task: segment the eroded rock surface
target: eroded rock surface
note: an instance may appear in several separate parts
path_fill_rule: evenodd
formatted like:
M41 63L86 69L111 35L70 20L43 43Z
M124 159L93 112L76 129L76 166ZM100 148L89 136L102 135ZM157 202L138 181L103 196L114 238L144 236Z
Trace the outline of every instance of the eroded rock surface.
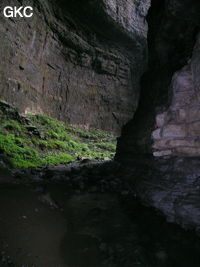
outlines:
M188 60L191 58L193 49L196 42L199 30L200 20L198 15L200 8L200 2L196 0L182 0L159 1L153 0L147 18L149 26L148 40L149 48L149 62L148 69L141 81L141 95L139 105L136 113L133 119L123 128L122 135L119 140L118 147L117 158L121 160L125 159L131 161L136 154L153 154L152 143L152 133L155 129L155 121L156 115L161 114L166 111L171 104L171 95L175 93L170 85L174 75L174 83L178 81L176 78L179 74L181 69L188 64ZM179 83L179 91L173 97L175 102L178 96L179 101L191 102L192 105L191 99L198 102L198 99L194 100L196 93L193 88L194 84L190 83L191 75L195 74L195 77L199 77L197 64L198 60L197 49L193 57L192 62L193 66L191 70L182 70ZM174 136L180 135L180 125L176 129L172 125L173 129L166 129L166 136L169 132L173 130ZM182 81L187 88L189 83L188 93L183 91ZM159 123L161 123L162 118L158 117ZM154 135L160 135L156 131ZM195 88L198 87L196 83Z
M144 202L151 206L155 207L164 214L169 222L176 223L187 229L195 229L198 233L200 229L200 199L199 195L200 185L200 170L199 166L200 160L196 157L176 157L166 158L162 157L157 159L149 158L144 158L143 164L139 163L136 163L138 171L133 174L135 179L135 186L137 193Z
M87 128L91 127L103 129L115 133L119 133L122 127L132 116L137 106L139 91L139 80L146 64L146 48L147 26L145 18L151 0L144 0L139 4L134 4L133 0L123 1L108 1L104 0L94 1L76 1L76 4L72 1L28 1L34 8L34 16L29 19L8 19L1 15L0 24L1 47L0 52L1 65L0 76L1 82L0 91L1 98L17 106L21 112L43 112L71 124ZM18 6L25 4L25 1L14 0L12 4ZM1 1L0 6L1 10L7 5L9 1Z
M169 1L152 1L152 5L148 16L149 28L149 67L147 72L142 79L142 86L141 97L139 107L133 120L125 126L118 146L116 159L126 164L129 162L133 169L130 173L138 195L149 205L156 207L167 217L169 221L177 223L186 228L191 228L199 231L200 222L199 189L199 175L200 171L199 164L200 147L199 138L200 125L199 120L199 76L200 72L199 68L200 64L199 59L199 27L200 23L199 18L200 5L199 1L194 0L190 1L186 0L173 0Z
M183 67L180 71L176 72L173 77L171 86L172 94L171 106L163 113L156 115L156 125L158 128L151 134L154 141L153 148L155 149L154 156L175 155L181 155L196 156L200 155L200 139L199 141L200 125L199 89L200 59L200 39L199 36L194 49L192 58L187 66Z
M52 184L47 187L45 192L34 186L10 185L0 187L0 201L5 204L0 206L0 263L1 267L18 266L44 266L53 267L58 266L75 267L122 267L138 266L143 267L199 266L200 260L199 254L200 244L199 238L190 232L185 232L174 225L166 223L165 219L157 215L153 211L142 206L136 200L131 197L103 192L98 187L97 192L89 192L87 187L80 192L71 191L67 184ZM48 201L43 201L48 196Z

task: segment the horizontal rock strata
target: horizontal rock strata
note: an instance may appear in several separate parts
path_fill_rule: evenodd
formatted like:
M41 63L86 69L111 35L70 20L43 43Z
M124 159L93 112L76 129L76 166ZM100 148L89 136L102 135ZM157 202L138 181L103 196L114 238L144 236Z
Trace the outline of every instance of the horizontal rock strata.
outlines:
M200 58L200 37L195 46L192 58L187 66L186 66L181 70L175 73L171 84L172 92L172 98L170 107L166 112L158 114L156 117L156 123L157 129L153 131L152 136L154 142L153 147L155 151L154 156L179 155L200 156L200 117L199 90L200 82L199 84Z
M1 38L0 57L1 62L0 77L1 81L0 88L0 97L18 107L21 112L41 112L71 124L86 128L97 128L118 134L122 126L132 117L137 106L139 91L139 80L146 64L146 46L147 26L145 17L151 0L144 0L135 5L132 0L124 1L110 1L106 0L96 1L66 1L29 1L34 10L33 18L9 18L0 17L0 34ZM25 5L26 1L13 0L12 4L18 6ZM3 0L0 4L1 9L8 5L8 1Z

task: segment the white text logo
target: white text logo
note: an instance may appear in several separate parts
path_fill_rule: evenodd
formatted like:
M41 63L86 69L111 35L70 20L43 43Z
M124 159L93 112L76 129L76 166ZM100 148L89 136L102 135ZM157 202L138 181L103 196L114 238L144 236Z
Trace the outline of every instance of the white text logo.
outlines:
M14 18L21 17L21 18L24 17L29 18L33 16L33 8L30 6L22 7L24 6L18 7L16 7L6 6L3 11L3 13L6 18L10 18L10 17Z

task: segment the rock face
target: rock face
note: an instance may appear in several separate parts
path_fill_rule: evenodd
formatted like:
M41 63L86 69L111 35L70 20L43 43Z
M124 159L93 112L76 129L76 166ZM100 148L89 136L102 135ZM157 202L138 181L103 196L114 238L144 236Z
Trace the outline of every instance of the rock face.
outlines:
M192 58L187 66L183 67L180 71L176 72L173 77L171 86L172 90L172 97L171 104L167 111L156 116L156 125L158 128L154 131L152 135L154 141L153 148L155 149L154 156L175 155L199 156L200 154L200 115L199 99L200 94L199 90L200 86L199 76L200 72L200 35L195 46Z
M199 231L200 227L200 207L199 203L200 169L199 161L200 149L200 116L199 82L200 72L200 40L199 36L200 24L199 14L200 10L200 2L195 0L190 1L186 0L172 0L168 1L152 1L152 6L150 10L148 18L149 26L149 67L142 80L142 87L141 96L138 109L132 121L127 124L124 128L118 143L118 149L116 159L124 163L131 162L130 166L134 168L131 176L137 192L141 199L149 205L157 208L167 217L170 222L178 223L187 228L191 228Z
M200 229L200 207L199 203L200 175L199 159L200 151L200 140L199 136L200 128L200 91L200 38L198 34L200 30L200 0L177 0L161 1L153 0L148 16L149 30L148 36L149 46L149 63L147 72L143 76L141 82L141 97L138 105L141 76L144 72L147 60L147 25L145 19L151 0L70 0L48 1L39 0L29 3L34 6L34 16L31 20L23 19L6 19L0 16L0 58L1 62L0 77L0 96L9 102L13 103L23 112L43 112L73 125L78 125L86 128L95 127L115 133L119 133L122 126L133 117L134 111L138 108L133 119L123 129L122 135L119 139L116 160L126 163L130 161L135 171L129 173L129 179L133 173L134 188L136 193L145 202L155 207L165 214L169 221L178 223L187 228ZM28 2L24 0L15 0L11 3L19 6ZM8 2L3 0L0 5L2 9Z
M86 128L95 127L115 133L119 133L121 128L132 116L137 106L139 91L139 80L146 64L146 46L147 26L145 18L151 0L143 0L135 4L132 0L125 1L119 0L111 0L75 1L53 1L28 1L34 8L34 17L27 19L20 18L15 19L0 17L0 36L1 40L0 57L1 62L0 77L1 81L0 88L0 97L18 107L21 112L43 112L73 125L81 126ZM18 6L27 4L27 2L14 0L12 4ZM0 4L1 10L8 5L8 1L3 0Z
M149 50L149 64L147 72L144 75L141 82L141 95L138 109L133 119L123 129L121 138L119 140L118 150L116 158L121 160L125 159L129 160L134 159L134 154L152 154L154 150L152 144L152 131L153 133L153 138L160 138L158 129L155 133L155 119L158 114L157 121L158 125L162 125L164 113L171 104L171 98L173 98L173 106L180 110L180 105L193 105L192 101L199 101L194 99L196 94L194 91L193 85L197 88L197 81L195 86L191 80L191 75L196 72L195 77L198 77L198 66L196 68L199 55L193 55L192 64L182 70L179 78L180 69L187 65L192 53L196 40L197 35L199 31L200 20L198 14L200 7L200 2L196 0L182 0L159 1L153 0L147 19L149 24L149 32L148 36ZM177 126L175 122L170 122L166 129L164 134L168 136L170 132L176 137L184 138L185 135L190 136L190 134L185 133L181 123ZM167 148L164 154L171 154ZM175 86L179 91L175 94ZM179 103L175 104L178 98ZM189 90L188 94L185 90Z
M136 162L138 173L134 172L135 182L135 187L138 195L146 204L154 207L162 212L166 217L169 222L180 224L183 228L190 229L195 229L198 233L200 230L200 197L199 193L200 185L200 169L199 167L200 161L198 157L177 157L172 157L168 158L162 157L156 159L148 158L143 158L143 164L139 163L138 166Z
M146 166L149 171L148 178L143 175L141 181L137 183L139 192L142 188L142 194L139 193L141 198L151 205L161 210L167 217L169 221L181 224L184 228L192 228L199 232L200 230L200 201L199 197L200 181L200 162L199 158L200 152L200 127L199 90L200 86L199 82L200 68L200 36L197 36L197 39L192 56L187 65L180 70L176 72L173 76L170 88L171 92L171 98L169 107L165 111L156 115L156 120L155 124L157 128L152 133L154 156L159 159L151 159Z

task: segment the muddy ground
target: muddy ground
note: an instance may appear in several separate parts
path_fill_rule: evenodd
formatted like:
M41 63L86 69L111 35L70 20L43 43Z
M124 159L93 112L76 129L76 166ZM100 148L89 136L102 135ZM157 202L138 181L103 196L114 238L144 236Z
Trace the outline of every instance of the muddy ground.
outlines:
M14 183L1 183L0 189L0 266L53 267L65 266L70 267L134 267L138 266L145 267L195 267L200 266L200 239L194 232L182 230L179 226L167 223L165 218L152 209L145 207L133 196L124 191L115 193L101 188L84 186L79 177L78 187L62 182L54 182L47 184L42 182L30 184ZM1 173L1 177L8 181L14 179L6 173Z

